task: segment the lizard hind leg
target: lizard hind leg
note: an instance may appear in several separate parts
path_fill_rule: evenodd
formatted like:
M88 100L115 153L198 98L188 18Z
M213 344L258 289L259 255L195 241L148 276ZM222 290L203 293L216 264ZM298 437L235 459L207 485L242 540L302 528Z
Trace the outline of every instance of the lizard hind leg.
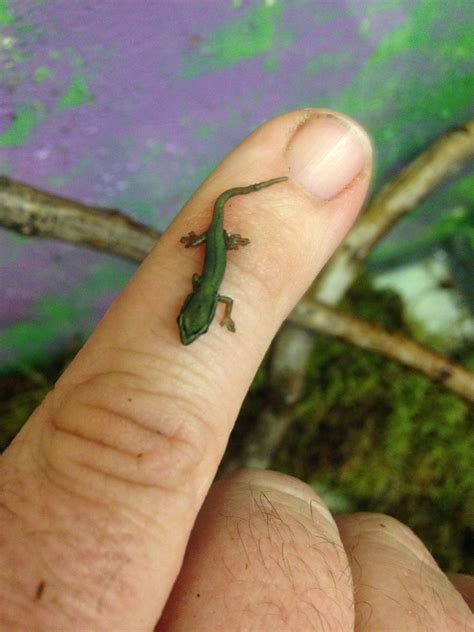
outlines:
M234 332L236 331L235 327L235 323L231 317L231 313L233 305L233 299L226 296L218 295L218 301L224 303L225 307L224 310L224 314L220 323L221 326L225 326L229 331Z
M245 246L249 244L250 240L241 236L240 234L229 234L224 229L224 237L225 245L227 250L231 250L238 249L239 246Z

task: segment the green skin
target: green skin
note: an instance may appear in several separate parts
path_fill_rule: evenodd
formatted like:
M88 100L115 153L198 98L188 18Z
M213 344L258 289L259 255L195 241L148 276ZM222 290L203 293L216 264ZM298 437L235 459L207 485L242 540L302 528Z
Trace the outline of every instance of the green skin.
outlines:
M191 232L179 240L187 247L194 247L206 241L206 249L202 275L194 274L192 278L193 292L186 297L178 318L179 331L182 344L187 345L191 343L201 335L207 332L216 312L218 302L223 302L225 306L225 312L220 324L235 333L235 324L231 317L233 301L230 297L219 295L219 289L223 279L227 262L227 250L234 249L249 244L250 240L242 237L238 234L229 234L224 230L223 221L224 206L228 199L237 195L247 194L280 182L287 181L287 177L277 178L243 187L232 188L222 193L215 202L212 220L206 232L200 235Z

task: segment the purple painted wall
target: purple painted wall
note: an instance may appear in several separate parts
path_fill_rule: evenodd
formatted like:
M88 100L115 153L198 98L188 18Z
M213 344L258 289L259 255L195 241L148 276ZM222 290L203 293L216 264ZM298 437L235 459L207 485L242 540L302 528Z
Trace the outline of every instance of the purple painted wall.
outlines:
M390 172L442 130L465 119L473 109L474 4L469 1L338 0L320 3L312 0L212 1L81 0L0 0L0 173L90 203L122 208L142 221L164 228L191 192L233 146L263 120L285 110L318 105L340 109L361 119L373 133L380 155L379 176ZM128 263L65 243L27 240L0 230L0 366L48 354L89 331L134 268Z

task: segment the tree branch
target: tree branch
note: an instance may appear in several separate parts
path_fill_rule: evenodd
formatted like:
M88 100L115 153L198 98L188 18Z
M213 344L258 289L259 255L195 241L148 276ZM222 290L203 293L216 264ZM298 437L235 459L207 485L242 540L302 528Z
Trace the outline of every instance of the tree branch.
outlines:
M22 235L47 237L89 246L101 251L120 256L139 262L147 255L160 236L160 232L135 221L118 210L90 206L36 189L27 185L13 181L5 177L0 177L0 226L17 232Z
M379 353L423 374L435 382L458 394L470 403L474 403L474 374L457 363L453 362L446 357L408 338L396 333L390 333L375 325L360 320L348 314L344 314L335 308L306 299L298 304L289 316L289 321L296 325L341 339L351 343L358 347Z

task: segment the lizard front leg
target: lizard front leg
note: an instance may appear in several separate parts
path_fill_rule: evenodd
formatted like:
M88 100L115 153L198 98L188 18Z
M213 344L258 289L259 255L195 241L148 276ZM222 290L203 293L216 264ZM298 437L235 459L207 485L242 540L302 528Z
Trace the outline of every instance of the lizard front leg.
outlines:
M197 246L206 241L206 232L202 233L201 235L197 235L194 231L190 231L186 236L181 237L180 242L184 244L186 248L193 247Z

